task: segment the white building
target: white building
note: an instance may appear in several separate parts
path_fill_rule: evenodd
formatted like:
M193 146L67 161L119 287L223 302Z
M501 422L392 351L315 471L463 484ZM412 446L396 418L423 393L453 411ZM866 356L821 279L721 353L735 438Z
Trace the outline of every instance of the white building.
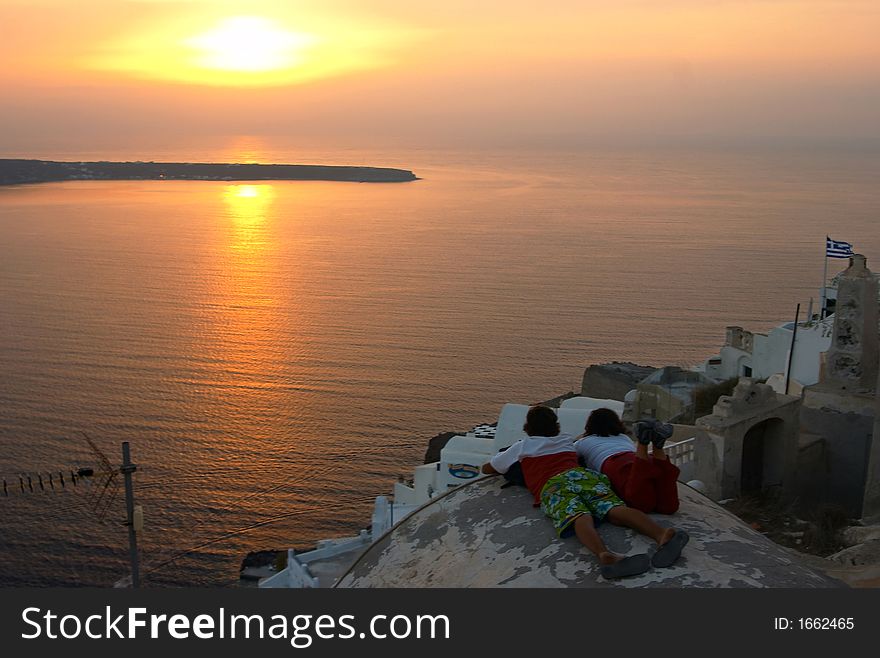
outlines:
M727 326L726 341L719 354L706 361L703 368L706 375L716 380L725 380L737 377L747 377L763 380L778 374L783 380L787 374L795 323L790 322L771 329L765 334L749 332L738 326ZM793 384L803 386L818 383L824 354L830 348L833 326L833 316L822 320L798 323L794 346L790 377Z

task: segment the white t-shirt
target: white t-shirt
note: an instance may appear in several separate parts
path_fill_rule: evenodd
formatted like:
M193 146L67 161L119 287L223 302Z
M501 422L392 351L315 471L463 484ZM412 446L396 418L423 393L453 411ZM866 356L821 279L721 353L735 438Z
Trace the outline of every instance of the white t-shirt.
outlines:
M535 436L522 439L511 445L508 449L496 454L490 459L490 463L495 470L500 473L506 473L513 464L523 458L545 456L565 452L574 452L575 449L572 436L567 434L560 434L553 437Z
M504 451L498 453L490 459L491 466L499 473L506 473L517 460L522 464L523 474L527 487L533 493L536 505L540 504L540 494L548 479L560 473L578 467L577 459L572 436L567 434L560 434L553 437L535 436L519 440Z
M627 435L616 435L604 437L596 435L590 435L575 442L575 448L579 456L584 460L586 468L601 472L602 466L607 459L615 455L625 452L636 452L634 442Z

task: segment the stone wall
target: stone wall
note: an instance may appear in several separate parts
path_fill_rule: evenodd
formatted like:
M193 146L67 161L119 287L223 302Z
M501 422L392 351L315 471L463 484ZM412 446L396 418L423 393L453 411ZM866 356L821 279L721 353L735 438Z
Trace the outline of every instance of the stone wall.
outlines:
M850 266L839 276L832 342L828 352L822 381L804 390L801 427L804 434L823 438L827 453L827 502L842 505L852 517L880 515L880 492L877 480L880 476L880 458L877 447L880 429L876 429L878 366L878 286L876 276L867 268L864 256L856 255L850 258Z
M873 418L853 412L844 413L827 408L819 409L805 406L801 409L800 424L805 437L822 437L825 448L827 471L824 475L824 482L802 483L802 496L816 498L819 488L824 494L823 502L842 506L852 518L861 518L863 511L863 494L873 427Z
M622 400L629 391L635 389L638 382L654 372L657 368L626 362L614 362L607 364L591 365L585 371L582 382L581 395L593 398Z
M839 279L838 296L831 347L828 352L826 369L827 383L836 385L846 390L855 391L873 390L878 376L878 328L877 280L867 267L864 256L856 255L851 258L850 266Z
M863 501L862 517L869 522L880 523L880 376L879 374L875 392L875 413L872 438L867 459L866 474L866 483Z

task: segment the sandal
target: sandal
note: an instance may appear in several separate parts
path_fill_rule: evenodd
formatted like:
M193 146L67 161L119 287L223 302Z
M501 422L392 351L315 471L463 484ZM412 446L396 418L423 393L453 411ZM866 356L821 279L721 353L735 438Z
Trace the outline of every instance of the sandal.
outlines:
M648 445L655 439L655 435L653 431L653 421L640 421L634 424L634 429L638 442L642 445Z
M654 436L652 440L653 448L662 449L667 439L671 437L674 431L673 425L656 421L654 422L653 432Z
M683 547L689 542L689 534L683 530L677 529L671 539L659 547L651 558L651 563L654 567L661 568L669 567L677 561L681 554Z
M647 554L636 554L638 555L627 556L616 562L608 565L601 565L600 572L603 577L610 580L637 575L644 573L650 568L650 560Z

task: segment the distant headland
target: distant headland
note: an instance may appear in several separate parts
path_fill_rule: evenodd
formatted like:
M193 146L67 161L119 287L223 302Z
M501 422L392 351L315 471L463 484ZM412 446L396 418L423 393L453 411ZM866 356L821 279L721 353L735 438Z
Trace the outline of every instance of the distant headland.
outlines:
M76 180L177 180L244 181L295 180L361 182L406 182L418 179L411 171L393 168L350 166L271 164L175 163L143 162L65 162L23 159L0 159L0 185L9 185Z

